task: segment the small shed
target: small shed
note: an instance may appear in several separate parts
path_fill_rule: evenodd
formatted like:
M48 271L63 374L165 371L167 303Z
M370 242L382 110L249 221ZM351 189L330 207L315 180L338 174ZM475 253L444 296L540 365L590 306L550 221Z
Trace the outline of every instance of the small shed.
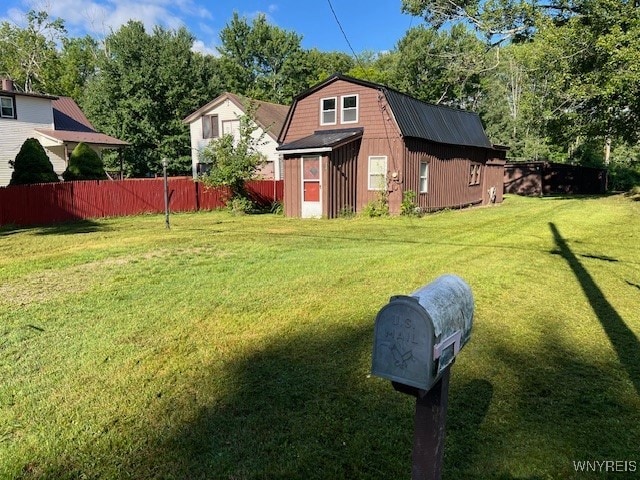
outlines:
M359 212L370 202L383 195L388 199L390 212L399 214L404 192L411 191L416 194L416 204L424 211L501 203L506 147L495 147L489 140L476 113L426 103L385 86L341 75L334 75L295 97L280 134L278 151L283 155L285 187L284 208L287 216L332 218L347 210Z
M605 194L607 189L607 170L602 168L596 168L543 161L530 161L528 162L509 162L505 165L504 186L504 192L522 195L586 194Z

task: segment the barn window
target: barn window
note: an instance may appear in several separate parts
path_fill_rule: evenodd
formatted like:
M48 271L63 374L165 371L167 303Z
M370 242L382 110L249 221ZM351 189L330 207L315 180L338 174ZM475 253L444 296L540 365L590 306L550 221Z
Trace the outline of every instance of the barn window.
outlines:
M419 193L428 193L428 169L429 165L428 162L420 162L420 170Z
M341 123L358 123L358 95L349 95L341 97L342 106L341 113Z
M384 190L386 184L387 162L387 156L370 156L368 163L368 190Z
M15 114L14 101L13 97L6 96L2 96L0 99L0 118L8 118L15 119Z
M470 186L475 185L479 185L480 183L481 165L479 164L471 164L470 171L470 177L469 184Z
M203 129L203 139L215 138L219 138L219 130L218 115L206 115L202 117Z
M336 106L337 100L336 96L331 98L327 98L321 99L321 112L320 125L333 125L337 123L336 116Z

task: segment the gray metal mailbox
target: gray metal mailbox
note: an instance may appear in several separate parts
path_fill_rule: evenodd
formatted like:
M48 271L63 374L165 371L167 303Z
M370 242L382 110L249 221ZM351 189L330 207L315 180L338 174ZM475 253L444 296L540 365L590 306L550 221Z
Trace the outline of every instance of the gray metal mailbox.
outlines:
M469 341L473 322L474 302L470 287L459 277L452 275L444 275L407 296L394 296L379 312L375 321L372 367L372 374L400 384L427 391L438 381L445 370L454 360L460 350Z

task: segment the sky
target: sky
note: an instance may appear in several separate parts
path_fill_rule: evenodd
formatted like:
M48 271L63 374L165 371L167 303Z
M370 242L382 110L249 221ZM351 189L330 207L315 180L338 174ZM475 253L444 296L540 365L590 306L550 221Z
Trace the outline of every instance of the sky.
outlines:
M365 51L381 52L391 50L410 27L421 23L419 18L401 13L401 0L271 0L267 1L251 0L146 0L0 0L0 21L7 21L19 25L24 25L24 14L31 9L38 11L45 10L54 18L63 18L70 37L89 35L103 39L110 31L114 31L131 19L143 21L149 32L154 24L174 29L184 26L197 38L193 49L204 53L217 54L216 48L219 44L219 33L230 20L235 12L251 21L257 14L264 13L269 23L302 36L302 46L307 49L316 48L322 51L340 51L351 54L351 50L332 11L331 5L355 53L359 54Z

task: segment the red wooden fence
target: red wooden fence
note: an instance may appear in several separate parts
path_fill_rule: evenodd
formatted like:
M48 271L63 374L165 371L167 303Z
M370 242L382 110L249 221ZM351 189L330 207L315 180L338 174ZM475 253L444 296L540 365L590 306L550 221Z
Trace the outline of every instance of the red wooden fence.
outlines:
M10 225L23 226L55 223L73 220L130 215L145 213L164 213L164 187L162 178L155 179L132 179L116 181L85 181L16 186L0 188L0 225ZM188 177L172 177L168 182L170 211L177 212L208 210L223 207L228 196L228 189L208 188ZM247 184L248 195L260 205L268 205L274 201L283 201L283 181L252 181Z

